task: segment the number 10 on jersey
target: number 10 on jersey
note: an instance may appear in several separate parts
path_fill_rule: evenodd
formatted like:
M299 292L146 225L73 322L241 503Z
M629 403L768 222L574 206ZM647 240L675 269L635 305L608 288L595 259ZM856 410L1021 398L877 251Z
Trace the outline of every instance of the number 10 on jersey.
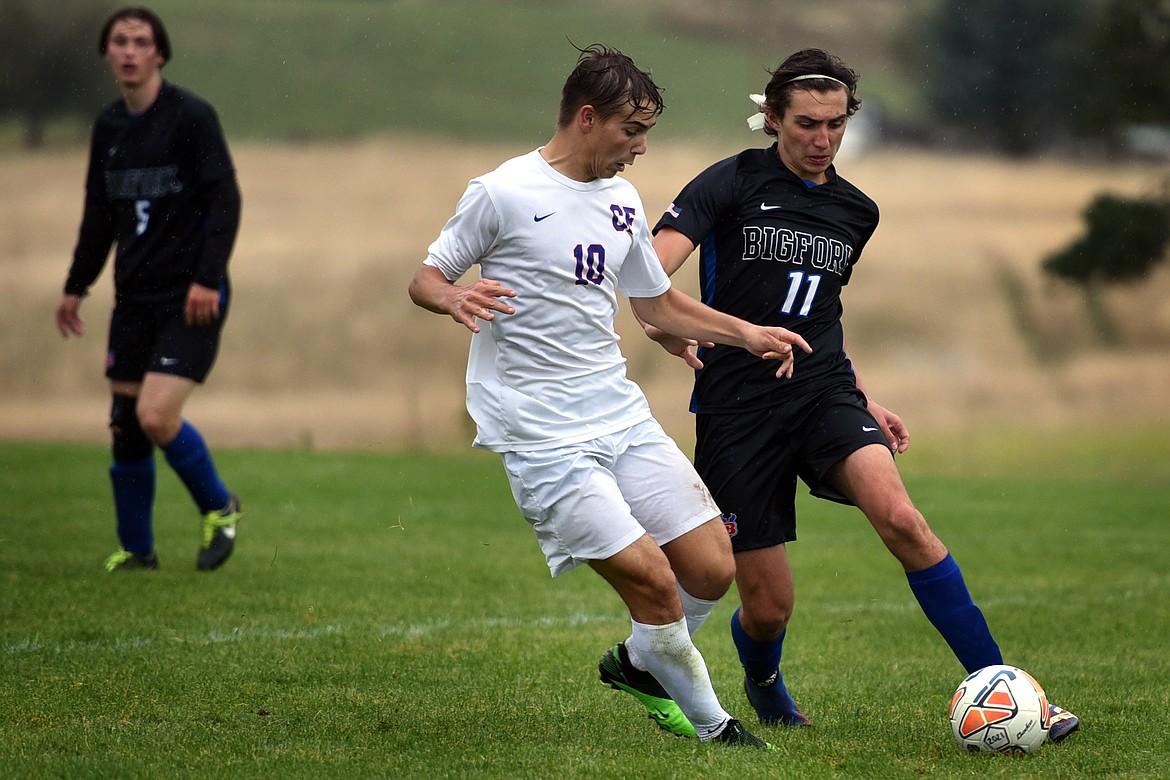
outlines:
M597 244L591 244L586 248L579 244L574 248L574 256L576 260L576 285L586 285L591 284L600 285L604 282L605 259L605 249L603 245Z

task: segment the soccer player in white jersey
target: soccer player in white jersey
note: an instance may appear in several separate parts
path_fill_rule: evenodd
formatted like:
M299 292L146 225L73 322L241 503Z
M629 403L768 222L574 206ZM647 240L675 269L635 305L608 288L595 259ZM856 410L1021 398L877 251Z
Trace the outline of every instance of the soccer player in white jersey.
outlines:
M794 345L807 351L804 340L784 329L756 326L713 310L673 289L654 252L642 202L635 188L617 175L646 151L646 137L664 108L658 86L629 57L598 44L585 49L564 85L555 135L543 146L473 180L410 284L410 296L418 306L453 318L473 332L467 371L467 407L478 428L474 446L500 453L518 506L533 528L554 577L585 562L607 581L625 602L632 620L631 636L605 653L599 666L602 681L639 699L662 728L706 741L766 747L720 706L703 659L691 639L735 577L733 558L718 508L686 457L656 422L640 389L627 376L614 325L619 287L640 319L684 339L730 345L777 363L776 382L790 378ZM478 263L479 278L464 285L455 282Z

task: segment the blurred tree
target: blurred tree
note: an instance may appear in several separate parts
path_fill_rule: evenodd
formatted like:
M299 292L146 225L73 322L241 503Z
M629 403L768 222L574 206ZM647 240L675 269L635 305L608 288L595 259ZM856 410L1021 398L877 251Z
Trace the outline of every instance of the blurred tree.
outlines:
M1083 123L1085 129L1096 134L1110 135L1124 125L1137 123L1170 124L1170 0L1107 0L1101 14L1092 43L1092 60L1091 89Z
M962 0L922 0L908 18L910 26L898 41L903 54L920 74L926 101L936 124L969 142L1014 154L1029 154L1067 133L1073 125L1073 109L1083 101L1088 60L1085 54L1098 0Z
M1158 263L1165 261L1170 240L1170 181L1165 191L1157 197L1129 198L1106 194L1098 195L1084 213L1085 233L1063 249L1049 255L1042 263L1042 269L1049 275L1075 283L1082 288L1090 319L1107 343L1117 343L1116 330L1104 307L1100 294L1104 285L1131 282L1145 278Z
M1170 195L1141 198L1129 198L1106 194L1097 196L1084 213L1086 232L1065 248L1050 255L1043 263L1044 270L1050 274L1085 286L1100 283L1132 282L1144 278L1154 266L1165 259L1167 247L1170 242Z
M16 117L23 123L26 146L35 147L43 143L47 123L53 118L69 116L91 118L102 104L102 91L108 81L97 55L97 37L108 10L101 0L0 0L0 117Z

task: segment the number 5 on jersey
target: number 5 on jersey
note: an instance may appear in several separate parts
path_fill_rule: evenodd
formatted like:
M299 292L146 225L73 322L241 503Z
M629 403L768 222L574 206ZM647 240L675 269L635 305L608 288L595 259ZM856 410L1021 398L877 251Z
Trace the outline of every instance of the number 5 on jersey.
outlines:
M144 199L135 201L135 213L137 218L136 235L141 236L146 232L149 220L149 213L152 201Z

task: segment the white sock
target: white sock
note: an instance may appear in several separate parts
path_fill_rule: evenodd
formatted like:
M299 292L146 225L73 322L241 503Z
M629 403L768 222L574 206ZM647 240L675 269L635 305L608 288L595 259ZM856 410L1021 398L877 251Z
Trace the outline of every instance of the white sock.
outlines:
M705 622L717 604L719 600L706 600L697 598L688 593L679 583L677 589L681 598L689 634L692 638Z
M680 595L686 620L688 634L692 637L705 622L717 604L719 600L706 600L697 598L688 593L681 585L677 583L677 589ZM644 671L648 671L638 652L636 647L628 638L625 644L628 657L635 668Z
M632 634L626 646L632 660L635 654L670 695L695 728L700 740L710 739L720 731L730 716L721 706L713 689L704 659L691 640L685 618L666 625L648 625L632 621Z

